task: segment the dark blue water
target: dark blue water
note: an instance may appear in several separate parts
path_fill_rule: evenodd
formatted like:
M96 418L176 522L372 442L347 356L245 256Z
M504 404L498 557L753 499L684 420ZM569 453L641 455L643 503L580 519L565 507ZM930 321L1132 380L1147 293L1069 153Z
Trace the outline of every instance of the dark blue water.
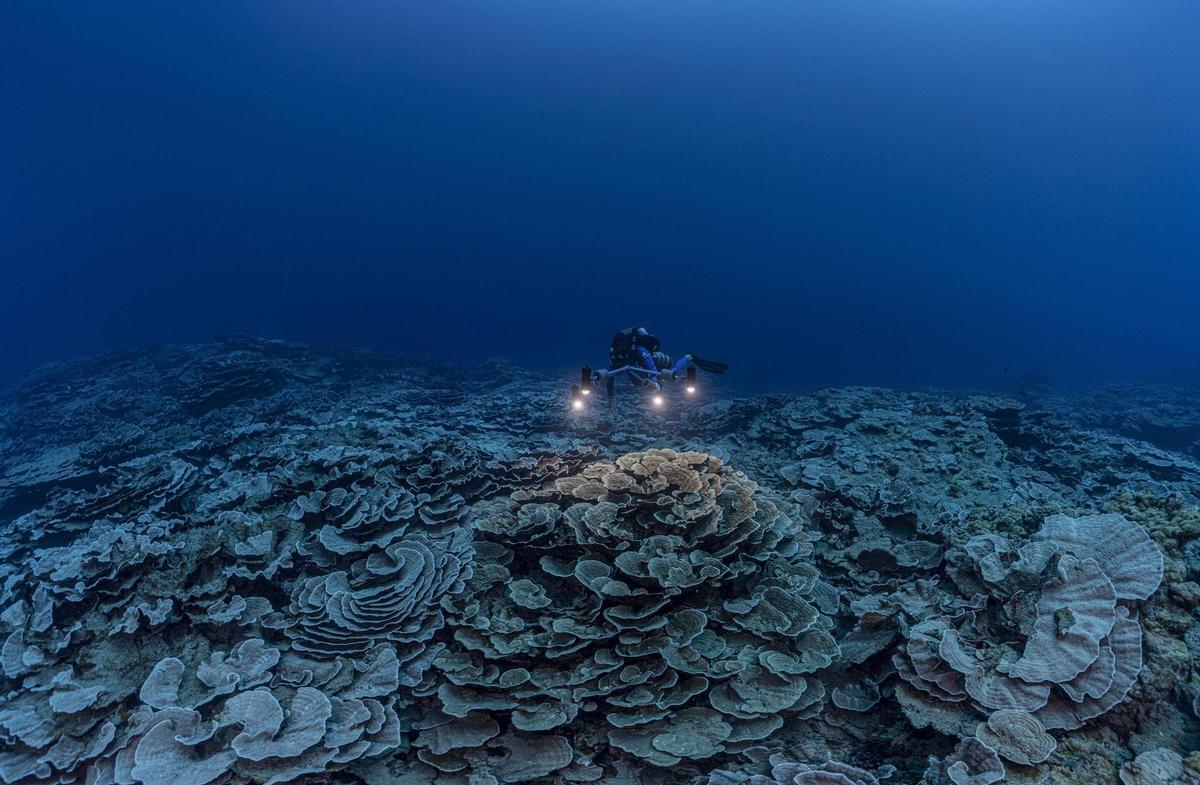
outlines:
M659 332L670 351L691 349L729 361L747 385L928 384L999 386L1032 369L1067 387L1116 380L1185 381L1200 378L1200 9L1193 2L643 2L231 2L5 2L0 11L0 381L62 356L242 331L301 341L368 345L473 361L497 355L547 369L601 361L612 331L637 322Z

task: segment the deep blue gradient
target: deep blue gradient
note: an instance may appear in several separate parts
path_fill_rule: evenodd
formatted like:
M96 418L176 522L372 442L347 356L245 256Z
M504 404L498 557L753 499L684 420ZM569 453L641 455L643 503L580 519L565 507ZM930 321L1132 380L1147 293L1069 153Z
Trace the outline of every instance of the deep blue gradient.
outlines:
M473 361L499 354L538 368L602 362L610 333L636 322L661 333L668 351L691 349L731 362L743 383L774 387L846 384L1002 386L1017 373L1034 368L1069 386L1116 380L1182 381L1200 379L1200 6L1190 0L1148 3L1075 0L856 2L563 1L153 2L16 2L0 4L0 383L41 362L108 349L245 332L310 342L368 345Z

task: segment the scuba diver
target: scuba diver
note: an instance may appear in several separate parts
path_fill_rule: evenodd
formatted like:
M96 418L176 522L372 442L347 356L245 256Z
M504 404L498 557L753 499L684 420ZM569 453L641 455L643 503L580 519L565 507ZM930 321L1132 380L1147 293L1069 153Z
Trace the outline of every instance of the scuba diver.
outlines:
M702 358L692 353L683 354L676 362L668 355L662 352L660 339L641 327L631 327L616 333L611 342L609 353L610 361L608 371L612 371L627 366L639 367L665 378L677 378L684 375L689 367L695 367L710 373L723 374L728 368L727 364ZM656 377L644 378L632 375L630 380L639 385L649 384L658 389L662 388ZM607 396L612 399L614 391L614 377L610 375L607 379Z

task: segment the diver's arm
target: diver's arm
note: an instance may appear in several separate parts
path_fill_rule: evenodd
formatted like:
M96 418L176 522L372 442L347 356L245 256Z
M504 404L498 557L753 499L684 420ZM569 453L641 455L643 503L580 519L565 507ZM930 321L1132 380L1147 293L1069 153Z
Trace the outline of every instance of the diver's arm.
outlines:
M657 372L658 370L652 354L644 348L639 346L637 350L642 361L643 366L649 371L653 372Z
M651 353L644 348L639 346L637 350L642 360L645 369L656 375L648 377L648 381L657 389L661 389L661 386L657 379L658 368Z

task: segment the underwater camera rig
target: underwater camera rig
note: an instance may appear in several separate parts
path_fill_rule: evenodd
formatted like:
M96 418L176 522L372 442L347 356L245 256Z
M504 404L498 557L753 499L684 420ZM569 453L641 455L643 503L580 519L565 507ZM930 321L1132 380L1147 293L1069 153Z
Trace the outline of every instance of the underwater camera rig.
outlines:
M660 409L665 406L665 399L662 388L662 382L683 382L683 390L686 397L694 397L698 390L695 366L689 366L681 380L672 370L652 370L630 365L611 370L594 370L587 366L581 367L579 383L571 386L571 407L572 411L584 411L587 407L588 401L598 388L599 383L608 381L626 375L648 381L659 382L658 387L650 398L649 403L653 408Z

